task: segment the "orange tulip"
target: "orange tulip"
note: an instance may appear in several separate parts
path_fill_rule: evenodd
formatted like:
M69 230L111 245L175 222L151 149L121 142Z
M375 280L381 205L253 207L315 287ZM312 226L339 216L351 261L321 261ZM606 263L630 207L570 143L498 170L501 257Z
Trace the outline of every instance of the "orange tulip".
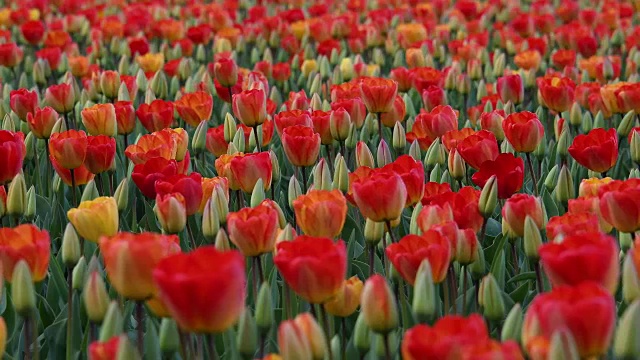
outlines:
M325 309L330 315L341 317L347 317L355 312L360 304L360 299L364 283L356 276L354 276L346 280L345 280L341 289L336 296L324 304Z
M211 116L213 108L213 99L210 94L203 91L197 91L197 92L185 94L178 100L174 104L177 111L181 118L188 124L196 128L201 121L208 121Z
M51 155L62 168L69 169L74 169L83 165L86 155L88 143L88 139L84 131L69 130L64 132L52 134L49 143L49 150Z
M35 226L30 224L25 224L12 228L0 228L0 264L2 264L3 275L6 281L11 281L15 265L21 260L25 260L30 269L34 282L38 282L44 279L48 269L51 245L48 231L39 229Z
M104 104L97 104L87 108L85 108L81 111L82 121L87 130L90 135L104 135L114 137L117 133L117 127L116 114L114 105L110 103Z
M300 196L293 201L293 205L297 222L303 233L309 236L335 238L340 234L345 223L347 210L347 204L346 199L339 190L312 190L306 194Z
M279 224L278 219L278 212L265 201L256 207L252 208L244 208L237 212L229 213L227 217L227 226L230 239L242 253L245 257L254 257L269 252L273 251L277 234Z

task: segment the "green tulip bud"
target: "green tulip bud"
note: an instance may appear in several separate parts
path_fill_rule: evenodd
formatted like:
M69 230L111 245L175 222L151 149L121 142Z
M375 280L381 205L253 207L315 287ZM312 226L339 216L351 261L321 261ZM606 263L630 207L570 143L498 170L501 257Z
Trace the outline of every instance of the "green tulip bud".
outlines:
M173 353L178 351L180 347L180 338L177 325L173 319L167 318L163 318L160 325L159 338L159 343L161 351L165 353Z
M374 246L380 242L385 233L385 224L381 222L375 222L369 219L366 219L365 224L364 232L365 242L370 246Z
M636 300L640 299L640 269L637 269L634 262L632 253L627 253L627 254L623 263L622 274L622 289L623 297L626 303L631 303Z
M90 180L86 185L83 191L81 198L81 202L88 201L92 200L100 196L96 184L94 180Z
M640 164L640 132L636 131L634 131L631 137L631 141L629 145L630 147L630 154L632 161L636 163L636 164Z
M346 193L349 188L349 172L344 157L339 154L336 157L335 169L332 187Z
M549 345L548 359L555 359L578 360L580 359L575 341L573 337L569 331L565 329L560 329L562 330L557 330L552 334L550 346Z
M274 317L274 312L271 295L271 289L268 282L265 281L261 284L256 303L256 308L255 312L256 322L258 328L261 334L264 335L268 333L272 326Z
M412 157L417 161L421 161L421 156L422 156L418 141L414 140L411 144L409 148L408 154Z
M61 249L62 255L62 259L64 263L67 267L74 267L78 262L81 256L82 256L81 251L80 241L76 231L72 224L68 223L65 229L62 239L62 244Z
M405 148L406 144L406 135L404 127L398 122L396 122L394 126L392 140L392 145L395 150L401 152L403 152Z
M379 143L377 150L377 163L378 167L382 167L393 162L389 147L384 139L382 139Z
M99 341L103 342L106 341L112 337L122 333L123 332L124 320L122 313L118 304L116 301L111 301L108 308L101 328L99 337Z
M208 126L206 121L201 121L198 125L194 133L192 140L192 150L196 155L201 153L206 150L206 138Z
M356 147L356 164L358 167L363 166L371 167L375 167L374 163L373 156L369 148L365 142L359 141ZM382 160L384 161L384 157Z
M293 201L298 198L302 194L302 190L299 183L296 178L295 176L291 176L289 183L288 190L288 203L290 208L293 209Z
M211 241L215 239L220 229L220 220L218 215L216 203L214 199L209 199L206 203L203 211L202 220L202 232L205 238Z
M501 340L504 341L512 340L518 342L520 342L522 326L523 322L523 313L521 305L517 303L512 308L509 312L502 328L501 335Z
M563 165L560 171L557 183L555 190L556 200L566 205L569 199L573 199L575 196L575 191L573 181L570 170L568 169L566 165Z
M370 350L371 346L371 331L365 322L364 317L362 312L360 312L357 318L354 328L353 336L353 340L354 346L361 355L363 356Z
M418 225L418 224L417 220L419 215L423 208L423 206L419 201L415 206L412 212L410 223L410 234L412 234L421 235L421 231Z
M227 251L231 250L231 247L230 242L228 236L224 230L220 229L217 233L214 244L216 249L220 251Z
M75 290L82 290L85 281L87 270L87 265L86 261L84 257L80 257L79 261L77 263L73 269L72 274L72 288Z
M529 259L533 262L537 262L539 258L538 250L542 244L542 238L539 229L534 220L530 216L526 216L524 227L524 234L523 241L525 253Z
M418 322L426 322L430 321L435 317L437 310L436 292L433 280L431 267L428 260L423 260L418 269L414 286L414 289L412 305L412 310Z
M31 317L36 309L36 298L32 275L29 267L25 260L21 260L14 266L11 283L11 294L14 310L21 316L25 318Z
M23 215L26 209L27 203L27 192L25 180L23 175L20 173L15 176L11 182L7 193L6 208L6 214L11 216L18 217Z
M255 207L259 205L266 197L264 190L264 187L262 178L259 178L254 187L252 193L251 197L250 202L251 207Z
M490 218L493 214L497 205L498 199L498 190L497 177L494 175L486 182L481 192L480 198L478 203L478 207L481 214L486 218Z
M502 297L502 292L494 276L490 273L484 277L480 283L478 303L483 307L483 313L486 318L491 321L498 321L503 319L505 314L505 307L504 300Z
M105 283L98 271L93 271L88 276L83 290L82 297L89 320L94 323L99 324L104 320L109 307L110 299L106 289Z
M35 218L36 210L36 198L35 187L32 185L27 192L26 198L27 200L27 204L24 216L27 220L27 221L31 221Z
M640 301L633 301L624 312L620 319L617 331L615 336L613 350L614 354L617 359L637 359L640 355Z
M241 355L251 358L256 351L258 343L258 337L256 323L252 315L250 309L246 308L244 312L242 313L238 322L238 327L236 341L236 347Z

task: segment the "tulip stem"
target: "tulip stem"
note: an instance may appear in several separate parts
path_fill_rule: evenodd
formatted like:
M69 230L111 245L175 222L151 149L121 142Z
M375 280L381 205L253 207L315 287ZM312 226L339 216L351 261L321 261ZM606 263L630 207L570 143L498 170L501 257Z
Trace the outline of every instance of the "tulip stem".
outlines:
M262 264L261 255L259 255L255 257L255 265L257 269L257 272L260 283L260 285L265 281Z
M462 289L463 293L462 300L462 316L466 315L467 308L466 307L467 287L468 287L467 272L466 273L467 268L466 266L462 266L461 268L461 272L463 277Z
M446 278L442 283L443 288L442 286L444 300L444 304L443 315L447 315L449 313L450 301L450 291L449 286L450 288L450 283Z
M380 113L377 113L378 125L378 129L379 141L382 141L383 139L383 132L382 117L382 113L378 112Z
M307 180L306 167L302 166L299 168L301 169L302 179L302 190L303 194L306 194L307 192Z
M456 314L457 312L457 296L458 288L456 278L455 271L452 264L449 267L449 272L447 278L450 283L451 299L453 303L453 313Z
M511 243L512 258L514 270L514 275L518 275L519 271L519 267L517 250L516 246L515 241Z
M50 188L51 190L51 180L50 182L51 177L50 174L51 170L51 166L49 148L49 140L47 137L45 140L45 144L46 162L45 160L46 168L46 176L45 180L47 191L47 195L51 194Z
M209 346L209 350L210 354L209 355L211 359L215 359L215 360L219 359L218 353L217 352L215 339L215 335L211 334L209 334L207 335Z
M72 351L73 353L73 344L72 346L73 335L72 331L73 325L73 297L72 274L72 270L73 269L69 268L67 279L68 287L68 297L67 308L68 316L67 320L66 349L66 359L69 360L73 358Z
M387 221L389 220L385 221L388 233L389 233L391 240L392 244L396 242L396 239L392 229L392 226L391 221Z
M327 350L328 352L328 356L329 360L333 360L333 354L331 350L331 333L329 323L329 318L327 313L323 305L321 304L320 303L319 308L320 313L322 320L322 326L325 334Z
M189 223L188 219L187 218L186 226L187 232L189 236L190 240L191 243L194 250L198 247L197 246L193 232Z
M287 320L292 318L291 309L291 292L289 287L288 284L284 283L283 287L284 299L284 308L285 316Z
M144 354L144 302L140 301L136 301L135 308L136 313L135 316L137 324L137 348L140 355L143 356Z
M178 329L180 344L180 355L182 359L188 359L190 354L189 353L189 346L188 348L189 342L189 335L183 332L182 330Z
M27 360L31 360L32 356L31 349L30 350L32 340L31 339L32 336L31 331L30 316L24 318L24 330L23 328L24 334L24 359Z
M538 293L541 294L544 292L542 276L539 263L537 260L534 265L534 268L536 276L536 281Z
M532 162L530 153L526 153L525 155L530 173L532 179L534 192L535 196L538 196L537 182L535 173Z
M76 207L78 206L77 202L75 189L76 185L75 174L75 169L70 169L71 181L72 182L71 187L72 196L73 206Z
M390 347L389 334L387 333L383 335L384 348L385 354L385 359L388 360L392 360L391 351Z
M346 322L346 318L342 317L340 319L340 325L341 337L340 341L341 347L341 360L346 360L346 347L348 339L347 337Z
M374 268L375 252L375 247L372 245L368 245L369 257L369 265L370 269L369 273L369 277L373 276L374 272Z
M481 245L484 246L485 235L486 233L486 228L488 221L488 217L484 217L483 222L481 229L479 240Z

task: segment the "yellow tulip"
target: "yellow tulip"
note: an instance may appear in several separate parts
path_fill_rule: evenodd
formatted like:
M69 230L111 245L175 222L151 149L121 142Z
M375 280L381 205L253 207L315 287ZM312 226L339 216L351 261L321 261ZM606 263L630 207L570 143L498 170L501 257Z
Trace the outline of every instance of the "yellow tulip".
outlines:
M80 236L89 241L93 242L97 242L101 236L112 236L117 233L119 224L117 203L114 197L100 197L93 200L81 202L78 208L73 208L69 210L67 214L68 218Z

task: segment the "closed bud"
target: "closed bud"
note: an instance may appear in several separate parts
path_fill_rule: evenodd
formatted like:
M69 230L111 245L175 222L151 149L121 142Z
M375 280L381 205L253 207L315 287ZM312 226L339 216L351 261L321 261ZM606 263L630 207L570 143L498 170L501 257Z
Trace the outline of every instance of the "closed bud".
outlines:
M221 186L217 186L212 194L211 201L215 204L217 212L218 218L221 224L226 224L226 218L229 212L229 200L225 191Z
M333 189L337 189L345 193L349 190L349 172L344 157L341 155L337 155L336 159L333 182L332 185Z
M557 201L560 202L566 206L569 199L575 198L575 192L573 180L570 170L568 169L566 165L563 165L560 171L558 178L557 184L555 188L555 196Z
M300 185L295 176L295 175L290 178L288 189L288 199L289 207L293 209L293 201L298 198L302 194L302 190Z
M136 349L131 343L127 335L123 334L124 335L120 335L120 338L116 356L114 360L140 360L141 358L140 354L138 353Z
M302 329L292 320L287 320L280 323L278 330L278 334L277 338L280 355L283 360L306 359L313 359L313 355L310 343Z
M413 209L410 221L410 234L421 235L422 232L419 227L418 224L417 220L423 208L422 202L418 202Z
M116 189L114 193L114 197L116 201L119 212L122 212L128 208L129 204L129 180L125 176Z
M541 161L545 158L546 154L546 144L547 144L545 140L541 141L540 141L536 148L533 152L533 156L534 156L540 161Z
M412 311L418 322L424 323L433 320L436 314L437 308L436 306L437 302L435 286L433 281L432 270L428 260L424 259L421 263L418 269L415 281L412 303Z
M637 268L634 262L634 257L633 251L628 252L623 263L622 274L622 291L624 300L628 304L640 299L640 269Z
M398 122L396 122L394 126L392 140L392 145L395 150L401 153L405 151L404 150L406 145L406 135L404 127Z
M640 178L640 169L635 168L630 170L630 173L628 177L629 179L634 178Z
M581 105L576 102L575 101L571 107L569 115L569 123L574 126L580 126L582 121L582 110L580 106Z
M25 138L26 155L25 158L26 160L30 161L34 158L36 150L37 138L35 137L33 132L29 132Z
M613 352L617 359L636 359L640 357L640 301L637 300L630 304L621 316L617 331L614 339Z
M511 309L508 314L503 325L500 338L502 342L510 340L520 343L522 326L523 322L523 313L521 305L517 302Z
M274 311L272 303L272 297L271 289L268 282L265 281L261 284L256 303L256 308L255 313L256 323L260 333L264 335L268 333L273 323L274 319Z
M13 179L10 183L7 195L6 210L6 214L11 216L18 217L23 215L26 209L27 203L27 192L25 180L23 175L19 172Z
M582 120L581 128L583 133L587 133L591 131L593 128L593 118L590 112L588 112L588 111L584 113Z
M561 161L565 161L568 157L569 153L568 154L568 149L572 142L572 139L571 139L569 130L565 127L562 131L559 137L556 151L561 160Z
M213 241L216 237L220 228L220 220L218 214L216 205L215 200L209 199L206 203L203 211L202 220L202 232L205 238L210 241Z
M631 140L629 145L630 147L630 154L632 161L636 163L636 164L640 164L640 132L636 131L634 131L631 136Z
M436 164L430 172L429 177L429 181L432 182L439 182L442 176L442 171L440 165L441 164Z
M366 143L362 141L359 141L356 146L356 164L358 167L363 166L371 167L371 168L375 167L372 153Z
M480 197L478 204L479 212L486 218L490 218L493 214L497 205L498 200L498 196L497 194L498 190L497 177L494 175L486 182L481 192Z
M26 209L24 215L24 216L26 220L31 222L35 218L36 210L36 198L35 187L32 185L27 192L27 197L26 195L27 203Z
M331 136L336 140L340 142L346 140L349 136L352 125L350 114L343 108L341 107L337 109L332 111L330 116L329 123Z
M16 128L15 122L10 114L6 114L4 117L2 124L2 129L7 131L14 132L15 132Z
M155 97L159 99L169 99L169 86L166 75L165 75L164 71L158 71L153 77L150 84L150 88Z
M542 239L540 231L535 221L531 216L527 216L525 220L524 227L524 232L523 241L525 253L529 259L533 262L537 262L539 258L538 250L541 245L542 247Z
M369 352L371 345L371 330L367 325L364 318L364 315L361 311L358 316L354 327L353 336L353 340L354 346L363 358L367 352Z
M82 296L88 318L92 323L100 324L104 319L108 309L110 301L104 281L98 271L93 271L88 276L83 291Z
M68 223L65 229L62 239L61 250L63 263L68 267L74 267L80 259L81 255L81 250L80 241L76 231L74 227L71 223Z
M115 301L111 301L109 305L101 327L99 337L99 341L103 342L106 341L112 337L120 334L123 332L124 320L119 304Z
M161 351L165 353L173 353L178 351L180 347L180 337L177 325L173 319L169 318L163 318L160 325L159 336L159 346Z
M554 167L550 170L545 179L544 184L547 190L550 192L555 188L556 181L559 171L558 165L554 165Z
M238 321L238 327L236 337L236 347L238 351L242 356L250 358L253 356L256 351L258 342L258 337L256 324L250 309L246 308Z
M483 307L483 314L489 321L501 321L505 315L505 305L502 296L502 292L494 276L490 273L484 277L480 283L478 303Z
M82 290L85 280L86 276L87 264L85 258L81 257L73 269L72 274L72 288L75 290Z
M245 149L246 145L245 137L243 132L236 132L234 137L232 141L233 144L237 149L241 150Z
M183 231L186 225L187 218L185 200L183 196L179 193L171 193L164 195L158 195L156 198L156 204L154 208L154 211L163 231L170 234L177 234Z
M324 332L315 319L310 313L301 313L293 321L296 325L303 333L309 343L312 357L315 360L323 360L328 351L326 338Z
M278 158L274 151L270 150L269 153L270 158L272 165L272 186L280 181L281 175L281 171Z
M376 159L377 157L377 163L378 167L383 167L388 164L389 164L393 161L390 150L385 140L383 138L379 143L378 145Z
M206 137L208 126L206 121L201 121L198 125L194 133L192 140L192 149L195 154L199 154L203 152L206 148Z
M552 334L548 352L547 359L570 360L579 360L580 358L574 338L568 330L566 328L557 330Z
M259 178L254 187L251 195L250 204L251 207L255 207L259 205L266 197L265 195L263 182L262 178Z
M398 326L398 312L396 300L387 282L386 278L380 275L372 275L365 283L361 298L361 307L365 322L370 329L376 333L384 335L389 333Z
M594 119L593 128L605 128L604 116L602 112L603 111L598 111Z
M422 157L421 150L419 144L417 140L414 140L411 144L409 148L408 154L417 161L421 161Z
M61 133L67 131L67 130L66 124L63 118L59 118L56 122L52 128L52 133Z
M448 160L448 167L449 173L454 180L460 180L464 178L466 173L466 166L464 161L460 155L456 148L452 148L449 153Z
M365 221L364 234L365 242L370 246L374 246L380 242L385 233L385 224L382 222L375 222L367 218Z
M81 197L81 202L94 200L95 199L99 197L100 197L97 187L94 180L91 180L86 184Z
M426 156L424 161L426 168L430 170L434 168L437 164L444 165L447 160L445 150L440 141L440 139L436 139L436 140L432 142L427 151Z
M28 265L25 260L20 260L15 266L13 272L11 283L11 297L14 309L18 314L24 318L31 317L36 309L36 296L31 273Z
M513 147L509 142L507 139L504 139L501 144L500 148L502 153L508 153L515 154L515 151Z
M450 175L448 170L444 170L441 177L438 182L443 183L447 183L451 184L451 175Z

